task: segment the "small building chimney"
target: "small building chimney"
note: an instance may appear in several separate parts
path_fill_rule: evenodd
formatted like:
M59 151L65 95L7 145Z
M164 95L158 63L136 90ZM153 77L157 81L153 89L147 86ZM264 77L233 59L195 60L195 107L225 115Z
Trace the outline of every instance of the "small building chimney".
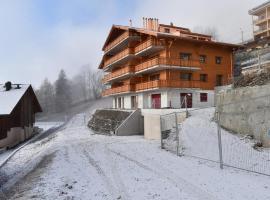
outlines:
M129 22L129 26L132 27L132 20L130 18Z
M6 82L4 87L6 88L6 91L8 91L12 89L12 84L9 80L8 82Z
M16 88L14 89L21 89L21 88L20 84L16 84Z

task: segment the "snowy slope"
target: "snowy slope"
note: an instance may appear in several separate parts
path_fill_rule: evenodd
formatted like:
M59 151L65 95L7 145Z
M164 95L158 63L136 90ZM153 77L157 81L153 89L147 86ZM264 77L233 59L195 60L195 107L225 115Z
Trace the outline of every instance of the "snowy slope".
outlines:
M219 161L218 141L217 134L217 126L213 119L214 115L214 107L205 109L190 111L191 117L185 120L181 126L181 130L180 134L181 142L184 148L184 154L187 155L195 156L215 161ZM222 143L223 159L225 164L249 170L256 171L261 173L270 174L270 149L265 149L256 150L252 147L254 144L255 140L250 140L243 135L239 135L230 133L222 128L221 132L222 138Z

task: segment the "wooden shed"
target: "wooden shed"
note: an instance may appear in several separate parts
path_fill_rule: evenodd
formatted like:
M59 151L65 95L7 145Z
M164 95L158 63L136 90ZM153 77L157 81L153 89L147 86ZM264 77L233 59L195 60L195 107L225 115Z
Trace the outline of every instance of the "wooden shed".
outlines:
M12 84L8 82L2 86L0 83L0 148L9 147L14 146L23 141L27 139L33 135L33 126L35 122L35 114L42 111L41 107L39 103L31 85L25 84Z

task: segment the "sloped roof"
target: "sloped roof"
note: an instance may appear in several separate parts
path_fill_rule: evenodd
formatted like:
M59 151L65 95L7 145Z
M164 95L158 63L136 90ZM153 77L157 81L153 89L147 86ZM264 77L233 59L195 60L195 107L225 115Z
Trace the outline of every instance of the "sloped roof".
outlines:
M105 47L109 42L115 30L118 30L127 31L131 30L148 35L154 36L160 38L170 38L174 39L190 41L200 43L210 44L212 45L225 46L233 49L234 48L238 48L242 46L242 45L219 42L211 40L204 41L202 40L197 40L186 37L180 35L176 35L172 33L166 33L158 31L150 30L148 29L135 27L118 25L112 25L112 26L108 35L103 46L102 50L104 51ZM191 32L190 31L190 30L186 28L173 26L173 27L174 27L182 29L188 31L192 35L196 36L211 37L208 35ZM100 69L102 69L102 67L104 60L104 54L98 67ZM172 26L168 25L160 24L162 26L172 27Z
M249 11L250 16L251 15L255 14L259 12L266 7L270 6L270 1L266 1L268 2L263 3L260 5L250 10Z
M8 91L5 89L3 84L0 84L0 115L10 115L13 110L19 102L28 89L32 89L31 85L27 84L24 84L20 85L20 89L16 89L15 90L16 86L12 85L12 89ZM41 112L41 108L38 102L39 109ZM37 99L36 100L37 102Z

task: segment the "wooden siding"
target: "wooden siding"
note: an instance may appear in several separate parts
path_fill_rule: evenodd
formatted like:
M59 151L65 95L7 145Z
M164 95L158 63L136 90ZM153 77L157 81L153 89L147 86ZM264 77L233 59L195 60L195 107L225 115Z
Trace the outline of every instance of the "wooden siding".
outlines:
M33 126L33 125L35 121L35 113L40 112L42 111L40 106L34 93L31 87L29 87L18 103L14 108L10 115L0 115L0 139L3 139L7 137L7 133L11 128L16 127L26 127Z

